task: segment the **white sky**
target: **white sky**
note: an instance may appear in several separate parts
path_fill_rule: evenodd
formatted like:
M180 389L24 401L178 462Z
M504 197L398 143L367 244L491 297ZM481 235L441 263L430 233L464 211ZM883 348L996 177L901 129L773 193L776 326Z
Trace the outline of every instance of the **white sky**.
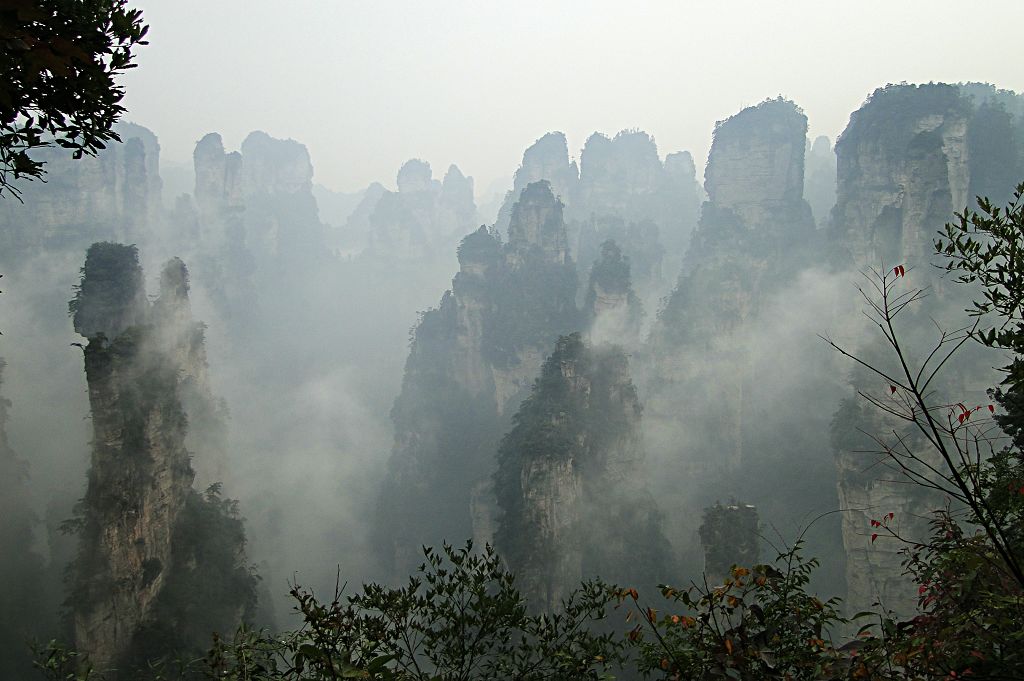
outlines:
M124 78L128 119L154 129L166 160L190 162L193 144L206 132L220 132L231 150L254 128L305 143L311 151L317 183L349 192L376 180L392 187L400 164L413 156L429 161L439 177L452 162L476 178L478 193L515 170L527 145L549 130L564 130L575 155L591 132L641 128L655 136L661 154L688 148L701 168L706 158L714 122L779 93L794 100L809 115L811 135L837 135L871 90L888 82L983 81L1024 92L1024 43L1019 34L1024 5L1021 0L890 0L884 1L768 0L513 0L146 0L137 2L150 26L150 46L141 49L138 67Z

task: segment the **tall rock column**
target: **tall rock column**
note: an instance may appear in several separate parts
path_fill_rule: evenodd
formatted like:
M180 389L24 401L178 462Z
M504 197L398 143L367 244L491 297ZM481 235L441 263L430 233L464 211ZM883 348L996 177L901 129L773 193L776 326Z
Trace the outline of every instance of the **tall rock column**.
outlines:
M781 394L763 395L793 388L785 382L776 391L765 381L762 363L774 361L759 334L778 325L776 319L763 317L772 303L818 256L819 237L810 208L802 195L807 118L793 102L776 98L748 108L716 125L704 180L708 197L677 283L654 324L640 366L638 382L644 395L651 453L675 473L673 488L656 488L659 494L673 493L684 497L669 525L689 570L699 570L697 534L700 512L717 498L740 497L774 511L793 505L780 503L779 489L758 488L758 480L776 476L793 485L793 473L820 458L820 446L811 429L795 432L789 419L765 419L765 401L783 399ZM811 507L835 504L833 480L821 480L812 497L802 490L799 497ZM811 347L815 339L810 335L794 339ZM803 354L812 358L813 346Z
M757 510L752 505L733 502L727 505L716 502L714 506L705 509L699 533L704 554L704 573L708 584L712 586L720 585L730 574L731 568L735 565L749 568L759 560L759 524Z
M255 579L245 562L243 529L234 507L221 501L216 487L203 496L191 490L195 475L186 443L188 423L182 397L187 383L194 390L205 383L205 362L201 326L192 322L187 299L187 274L180 260L172 260L162 272L160 297L152 305L146 298L136 247L100 242L89 248L80 285L71 306L76 331L89 339L83 350L94 433L92 458L83 508L79 555L75 563L72 598L75 644L100 669L116 667L126 680L134 669L166 654L190 654L200 648L211 631L232 629L249 616L255 605Z
M661 533L660 517L643 481L644 450L640 428L641 408L629 374L627 360L619 348L588 348L578 333L559 339L528 396L513 419L514 426L501 443L494 483L500 514L494 543L516 576L521 589L536 611L554 611L584 577L599 576L617 583L654 584L666 568L667 543Z
M458 250L460 270L438 308L425 313L415 329L401 393L394 405L395 441L380 503L377 534L382 564L398 576L418 562L420 546L445 540L456 543L471 537L490 542L494 505L489 483L498 440L514 409L530 388L546 353L558 335L576 330L582 320L575 304L577 281L575 267L569 253L561 205L545 181L527 186L511 213L508 242L503 244L496 233L483 228L464 238Z
M664 307L650 338L649 386L652 392L649 408L665 417L682 409L698 422L711 424L707 453L689 452L682 458L699 470L708 466L736 470L744 461L745 386L751 379L749 332L763 302L792 279L813 254L815 227L810 208L802 196L807 119L794 103L779 99L748 108L716 126L704 183L709 197L677 285ZM707 386L715 386L714 400L706 399Z
M1004 191L1006 173L1016 163L1003 152L1018 138L1012 116L1005 111L995 116L985 108L985 95L995 95L994 88L970 88L983 104L963 94L960 86L929 84L889 86L876 90L852 117L836 146L838 161L838 190L832 225L836 256L841 264L861 270L903 264L912 273L912 285L929 289L928 298L901 314L900 342L913 363L932 349L934 324L954 329L966 322L962 311L969 306L969 291L933 274L934 240L945 223L974 200L971 194ZM902 536L921 541L927 536L930 513L946 501L919 484L894 484L892 471L877 463L885 454L865 454L880 448L860 431L880 436L902 430L904 424L863 404L857 393L876 390L875 377L859 369L851 372L848 393L833 420L832 436L837 468L840 505L844 509L842 535L847 557L847 600L851 611L861 610L876 602L905 616L916 608L917 592L903 572L901 546L888 540L871 541L870 521L891 512ZM930 387L937 400L982 404L988 401L984 379L992 363L972 357L970 345L957 354L957 362L949 362ZM877 364L892 360L880 341L868 337L857 351ZM936 451L910 431L907 443L932 466L944 467ZM860 301L848 305L853 312Z
M148 616L172 566L172 537L177 520L184 508L194 475L184 443L186 421L178 400L177 367L157 346L146 323L148 310L135 248L103 242L89 249L81 285L73 305L76 331L90 339L84 353L94 431L94 448L85 501L86 513L73 597L76 644L101 668L117 663L129 649L136 633Z

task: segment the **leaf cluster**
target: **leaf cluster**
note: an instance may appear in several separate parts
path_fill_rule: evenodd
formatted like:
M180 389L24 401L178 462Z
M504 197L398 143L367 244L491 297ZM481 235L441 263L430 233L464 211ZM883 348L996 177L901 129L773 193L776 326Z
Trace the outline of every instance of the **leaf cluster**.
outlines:
M807 591L809 580L818 563L816 559L805 559L801 552L802 545L800 541L779 555L774 565L760 564L749 567L734 566L722 584L692 584L689 588L661 587L661 595L669 602L664 613L642 605L635 588L619 592L620 600L630 599L635 607L626 618L640 620L627 637L639 647L639 669L646 675L669 679L846 679L850 655L833 641L833 630L847 621L840 616L838 599L821 600Z
M112 127L126 109L121 103L125 90L115 82L118 75L133 67L137 46L145 45L148 28L143 22L141 10L129 8L127 0L5 0L0 6L0 191L19 192L11 183L19 178L39 178L44 174L43 162L30 153L36 149L55 146L71 150L75 158L96 154L109 141L121 141Z

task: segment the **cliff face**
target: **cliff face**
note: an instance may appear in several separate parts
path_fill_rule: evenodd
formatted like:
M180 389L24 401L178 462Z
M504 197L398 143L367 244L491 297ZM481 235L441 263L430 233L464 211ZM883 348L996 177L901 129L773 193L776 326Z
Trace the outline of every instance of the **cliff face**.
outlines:
M494 482L500 514L494 543L517 577L518 583L535 610L554 611L583 578L599 575L616 583L653 584L665 566L666 543L660 529L660 518L641 481L644 455L640 428L641 408L629 375L627 360L619 349L586 347L578 333L559 339L527 398L513 419L514 426L501 442Z
M159 145L154 134L141 126L124 123L115 127L124 142L111 144L96 156L74 160L69 151L61 149L43 149L38 152L39 159L46 163L46 181L25 182L23 186L23 201L5 201L0 204L0 251L4 260L15 263L43 250L79 252L97 239L113 239L140 242L151 239L157 227L161 208L161 181L159 175Z
M398 192L383 191L369 214L368 252L378 257L408 261L448 251L476 226L476 214L472 178L464 176L455 164L450 166L442 182L433 179L430 164L414 158L403 165L397 176Z
M211 299L224 319L252 319L266 296L275 292L267 285L284 277L298 287L327 260L326 229L320 222L318 207L312 191L312 166L307 148L295 140L281 140L255 130L246 137L239 152L225 152L220 135L211 132L200 140L193 154L195 176L194 205L184 196L176 205L174 215L177 226L194 225L189 229L179 229L169 243L174 252L184 253L193 264L196 280Z
M307 148L294 140L280 140L258 131L249 134L241 145L242 167L242 186L246 204L246 241L259 263L271 271L295 271L307 268L325 254L324 230L312 192L312 166Z
M97 666L128 665L177 649L188 649L202 645L191 628L193 620L226 603L231 614L220 613L218 624L229 630L252 608L251 581L238 538L217 537L233 555L227 565L212 565L210 555L191 555L180 539L188 507L197 503L191 486L195 475L185 443L188 427L182 397L186 383L196 387L206 379L201 325L192 322L187 303L187 275L180 261L171 261L162 274L160 298L152 305L146 299L135 247L100 242L89 249L76 299L72 302L76 331L90 339L84 350L94 433L92 460L84 503L80 552L76 562L72 601L76 644ZM231 582L239 591L209 599L200 593L167 595L193 570L205 571L211 583ZM174 637L146 638L149 630L176 631ZM203 537L210 527L187 526L187 535Z
M548 133L524 152L522 164L516 173L512 191L507 195L496 226L500 232L506 230L512 206L528 183L542 179L547 180L555 193L564 203L569 245L579 262L592 262L600 256L601 244L610 239L615 241L631 261L641 298L656 300L664 291L660 285L665 271L675 272L695 224L698 208L697 187L692 159L686 151L670 154L662 163L653 139L642 131L623 131L611 138L597 132L588 139L581 153L579 167L569 159L567 144L563 133Z
M805 161L805 181L804 194L812 209L817 226L821 229L827 228L831 220L831 213L836 201L837 169L837 160L829 138L825 136L819 136L808 146Z
M241 209L243 205L242 170L242 158L240 152L225 153L221 137L218 133L208 133L197 144L193 153L195 180L194 197L201 209L215 214L221 212L234 209Z
M135 249L111 244L100 244L90 249L74 308L76 331L90 338L84 354L94 428L94 451L85 503L88 509L74 596L75 643L102 667L116 663L129 649L134 636L151 611L166 578L165 570L172 569L171 538L175 523L183 510L194 476L184 444L185 418L177 399L177 379L173 363L148 346L142 319L148 311Z
M769 493L762 482L769 479L792 485L797 470L811 471L827 441L817 442L814 435L827 428L827 415L809 417L825 423L795 431L785 418L775 419L767 403L803 402L802 393L782 398L794 386L772 369L785 348L766 349L766 330L779 328L775 298L818 258L818 238L810 208L802 196L806 117L792 102L772 99L717 124L708 161L705 186L708 196L676 286L660 312L639 363L651 448L660 457L658 463L682 478L673 492L686 498L672 517L673 541L689 558L687 568L696 572L703 567L694 559L699 514L717 498L733 496L781 513L794 505L781 503L778 488ZM824 465L825 479L810 475L799 496L811 507L834 504L833 472ZM814 347L802 351L803 371L816 376ZM796 340L810 346L814 334ZM805 392L817 392L816 384L804 388ZM658 488L659 496L674 490ZM807 418L801 409L793 417Z
M574 265L568 253L560 203L545 182L528 186L512 213L509 243L503 244L497 235L482 228L464 239L458 250L460 270L438 308L425 313L415 330L401 393L392 412L396 436L380 506L382 561L400 574L417 559L419 547L446 539L455 543L471 536L487 542L492 510L487 484L501 427L539 370L545 351L559 334L574 330L580 319L574 303L577 283Z
M853 116L836 146L838 157L838 198L832 222L838 253L851 266L861 268L895 264L916 265L915 276L931 293L918 311L910 310L902 321L905 337L900 339L908 352L920 357L930 349L931 338L913 336L914 330L932 328L931 319L957 326L968 303L964 289L932 275L933 242L944 223L973 202L974 195L1004 197L1023 169L1016 148L1024 128L1012 109L1021 100L987 86L893 85L876 91ZM855 391L872 390L871 377L854 371L849 381L848 396L834 418L832 433L836 459L840 507L855 509L843 514L843 540L847 555L848 604L856 611L878 600L903 615L914 612L917 594L902 573L900 548L890 541L870 542L870 520L893 511L902 535L918 539L926 536L929 513L944 501L916 486L886 482L893 476L873 464L878 457L863 454L878 447L856 434L856 426L876 434L900 430L903 425L864 408L855 397ZM962 352L955 366L950 366L934 385L937 394L959 402L985 403L985 385L970 377L985 375L986 364L976 365ZM931 448L925 443L913 443L926 458ZM865 345L860 354L874 352L873 346Z
M632 288L630 262L614 241L609 240L602 244L601 255L591 268L584 306L591 341L595 343L613 343L629 347L638 345L644 312L642 304Z
M535 182L544 181L548 182L554 195L565 205L574 202L579 182L579 169L575 162L570 162L567 142L564 134L560 132L550 132L541 137L525 150L521 165L514 174L513 188L505 197L505 201L500 209L495 227L499 233L505 233L510 222L512 209L527 186Z
M215 396L210 386L204 325L193 320L189 295L190 287L189 276L185 263L178 258L172 258L162 268L159 284L159 295L153 304L150 315L156 322L162 350L178 368L180 399L189 425L185 445L193 456L191 463L196 473L196 485L200 490L224 480L227 473L228 427L229 416L226 401Z
M760 530L757 511L753 505L733 503L726 505L718 503L705 509L699 533L704 554L704 573L708 584L715 586L719 585L729 576L732 566L750 567L758 562L760 553L759 548L759 534Z
M809 258L816 233L810 208L802 197L806 118L792 102L772 99L718 124L708 160L705 185L709 199L703 206L700 226L694 238L677 285L666 303L650 336L650 350L656 362L655 395L673 396L666 404L655 398L656 408L679 409L673 398L678 394L701 394L681 387L713 384L721 387L711 420L720 424L716 437L716 465L739 466L743 460L743 383L750 380L746 330L756 317L760 304L787 282L792 281L799 266ZM706 358L699 367L691 364L697 350ZM719 376L705 373L710 366L720 366Z
M893 86L876 91L865 105L851 116L850 123L836 144L838 163L838 191L835 212L835 227L851 261L858 266L887 262L924 263L931 257L932 236L957 211L967 205L969 183L967 137L970 106L955 86L941 85L918 86Z

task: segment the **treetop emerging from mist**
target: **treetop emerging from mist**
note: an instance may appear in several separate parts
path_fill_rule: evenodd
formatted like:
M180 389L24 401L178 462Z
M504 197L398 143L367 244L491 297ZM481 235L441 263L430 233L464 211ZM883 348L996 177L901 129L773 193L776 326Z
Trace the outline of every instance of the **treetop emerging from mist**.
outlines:
M44 173L43 162L29 153L36 148L58 146L72 150L75 158L105 149L105 142L121 140L112 127L126 110L121 103L125 90L114 82L121 72L134 67L134 50L145 42L148 26L143 24L141 11L127 7L127 0L4 0L0 5L0 191L18 192L10 183L19 178L40 178Z

